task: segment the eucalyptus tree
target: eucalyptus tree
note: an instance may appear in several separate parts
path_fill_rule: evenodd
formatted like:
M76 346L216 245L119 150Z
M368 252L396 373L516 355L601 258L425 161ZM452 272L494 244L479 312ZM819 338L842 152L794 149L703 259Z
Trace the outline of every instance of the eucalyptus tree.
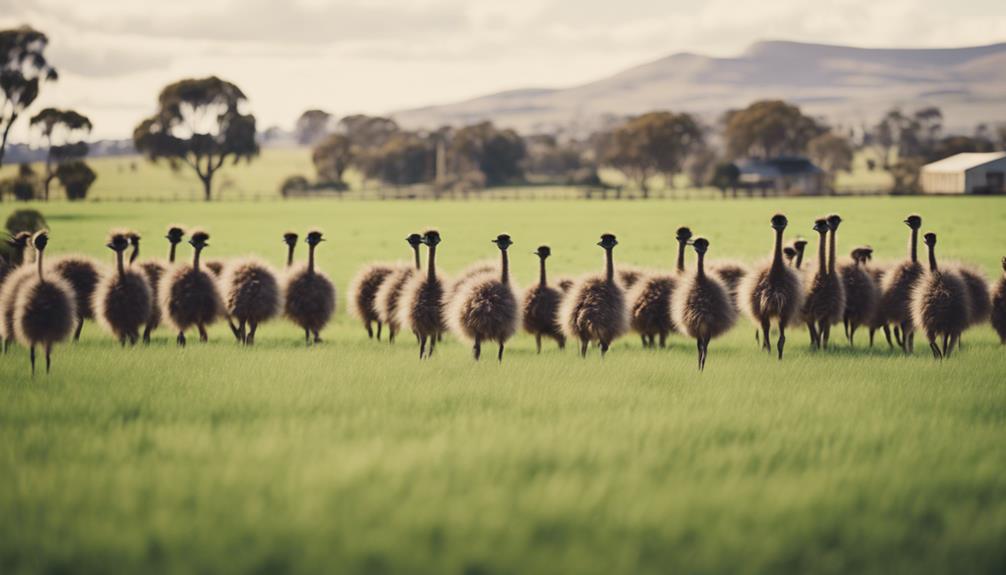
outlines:
M79 162L88 154L89 146L82 138L94 128L89 118L73 110L63 110L55 108L45 108L30 119L29 124L40 132L41 137L47 142L47 151L45 169L43 177L43 198L48 201L51 183L57 176L57 167L69 162Z
M26 25L15 29L0 30L0 92L2 96L0 103L0 167L2 165L10 130L17 119L38 97L41 83L45 81L55 81L58 76L56 71L45 58L44 52L48 42L47 35Z

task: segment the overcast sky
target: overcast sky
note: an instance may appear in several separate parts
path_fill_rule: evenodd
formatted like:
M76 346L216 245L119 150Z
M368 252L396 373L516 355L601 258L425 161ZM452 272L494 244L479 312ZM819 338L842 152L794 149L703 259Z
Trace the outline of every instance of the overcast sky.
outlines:
M673 52L685 51L724 56L737 55L757 39L780 39L881 47L949 47L1006 41L1006 0L764 0L757 2L721 0L0 0L0 27L29 24L50 34L50 58L61 74L59 82L47 85L33 110L45 105L72 107L92 117L96 137L127 137L138 120L153 111L157 92L165 84L183 77L215 74L238 84L247 94L261 129L272 125L291 126L297 115L307 107L319 107L340 115L359 112L379 113L460 99L506 89L534 86L557 87L588 81ZM14 136L22 142L29 135L23 124Z

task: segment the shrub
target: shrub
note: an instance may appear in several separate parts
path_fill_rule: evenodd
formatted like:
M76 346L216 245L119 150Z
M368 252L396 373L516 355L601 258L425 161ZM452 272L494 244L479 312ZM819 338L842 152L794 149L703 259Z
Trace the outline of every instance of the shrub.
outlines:
M12 235L23 231L34 232L39 230L48 228L47 222L41 212L33 209L21 209L13 211L6 220L5 227L8 233Z
M86 198L88 192L97 177L94 171L84 162L79 160L60 164L55 171L55 177L59 180L65 191L68 200L74 201Z

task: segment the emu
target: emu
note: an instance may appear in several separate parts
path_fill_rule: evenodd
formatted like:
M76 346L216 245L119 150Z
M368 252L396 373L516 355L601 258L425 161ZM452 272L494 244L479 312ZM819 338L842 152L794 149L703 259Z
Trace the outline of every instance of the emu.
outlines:
M41 345L44 349L47 375L51 367L51 352L53 345L67 339L73 331L75 318L77 314L75 308L76 299L71 286L61 277L47 277L44 273L43 255L48 242L48 231L39 231L32 238L32 244L36 252L37 275L26 280L19 290L15 304L14 322L15 334L19 342L30 349L31 375L35 376L36 366L36 347Z
M570 338L574 338L580 342L580 356L585 358L589 343L593 341L597 342L603 359L612 342L628 330L628 320L624 291L616 277L613 256L613 248L619 243L613 234L607 233L602 235L598 244L605 252L605 270L603 275L590 276L576 285L564 300L560 313L564 328Z
M534 253L539 259L539 282L534 286L528 289L523 299L522 310L523 326L526 331L535 337L537 353L541 354L542 344L542 337L549 337L556 341L560 349L564 349L566 340L558 316L559 309L563 294L560 290L549 285L547 280L546 265L547 258L551 256L550 246L544 245L538 247Z
M968 315L970 306L968 288L958 274L951 270L942 270L938 267L935 252L937 240L936 233L926 233L923 239L928 249L929 268L913 289L911 301L912 315L916 328L925 332L935 359L947 359L969 321ZM937 336L942 336L942 350L937 343Z
M314 229L307 234L305 241L309 247L308 265L293 269L286 279L285 315L304 330L306 345L321 343L320 332L328 323L335 312L336 304L336 289L327 275L317 270L315 262L315 252L318 245L324 240L322 232Z
M704 260L709 244L707 239L699 237L692 242L697 255L697 263L695 272L686 278L673 296L672 311L675 324L689 336L695 338L697 343L699 371L703 371L707 357L709 344L712 339L726 333L733 325L736 319L736 314L726 286L715 275L706 275Z
M117 338L123 347L127 341L134 346L140 336L140 328L148 322L153 304L151 292L146 275L124 265L124 251L130 246L130 238L124 232L113 232L107 245L115 254L115 271L106 275L98 285L94 295L94 303L99 320L103 326Z
M508 250L513 243L510 236L506 234L501 234L491 241L496 244L500 252L501 261L499 276L492 274L473 277L461 287L449 305L447 314L453 329L458 336L473 341L473 356L476 361L480 359L482 342L487 341L494 341L498 343L498 361L502 362L506 342L516 333L519 322L519 310L515 291L511 283Z
M444 311L445 295L445 281L436 271L436 255L437 247L442 240L438 230L428 230L423 235L423 242L428 249L427 274L415 273L403 288L398 310L398 320L400 325L410 329L416 334L419 341L419 359L432 358L438 338L447 328ZM425 349L429 341L429 351Z

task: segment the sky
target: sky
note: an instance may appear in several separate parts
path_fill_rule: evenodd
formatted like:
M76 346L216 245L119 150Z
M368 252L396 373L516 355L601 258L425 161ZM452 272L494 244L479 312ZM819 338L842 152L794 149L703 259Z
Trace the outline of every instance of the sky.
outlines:
M44 106L71 107L90 116L95 126L93 138L128 138L137 122L154 111L158 91L173 80L214 74L239 85L249 98L248 109L256 115L261 130L274 125L289 128L303 109L322 108L339 116L355 113L380 113L464 99L508 89L528 87L561 87L586 82L673 53L683 51L733 57L758 40L791 40L875 47L956 47L1006 41L1006 0L763 0L756 2L717 0L0 0L0 28L28 24L50 35L48 55L61 74L58 82L45 85L33 112ZM24 121L14 129L13 141L37 143Z

